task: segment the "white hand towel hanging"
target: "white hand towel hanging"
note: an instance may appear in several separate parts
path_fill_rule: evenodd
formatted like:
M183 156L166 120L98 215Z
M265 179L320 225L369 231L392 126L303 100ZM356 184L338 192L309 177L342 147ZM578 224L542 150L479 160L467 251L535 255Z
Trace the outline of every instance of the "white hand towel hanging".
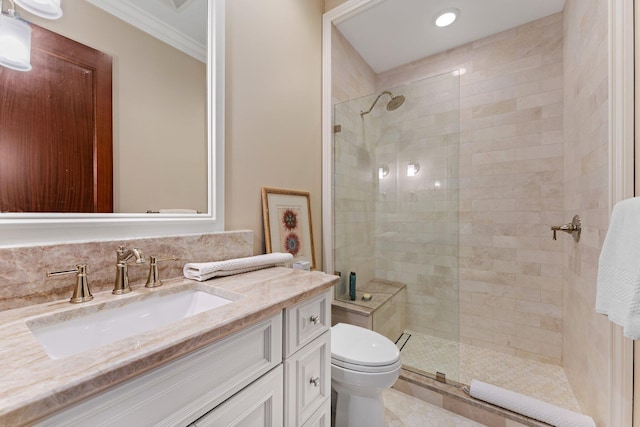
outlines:
M596 311L609 317L611 321L624 327L624 336L634 339L640 339L640 197L620 201L614 206L611 216L610 224L605 238L599 260L596 295Z

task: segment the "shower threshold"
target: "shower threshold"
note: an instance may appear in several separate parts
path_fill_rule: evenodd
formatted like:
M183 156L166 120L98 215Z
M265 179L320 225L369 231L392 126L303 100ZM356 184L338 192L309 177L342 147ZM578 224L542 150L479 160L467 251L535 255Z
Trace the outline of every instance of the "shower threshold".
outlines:
M562 367L495 351L424 334L406 329L397 343L400 350L403 367L401 377L414 383L424 377L424 385L436 387L453 387L453 392L457 399L467 398L475 407L480 403L464 394L461 386L468 385L472 378L530 396L576 412L582 412ZM446 373L448 385L438 383L435 378L436 371ZM524 425L543 425L538 423L527 423Z

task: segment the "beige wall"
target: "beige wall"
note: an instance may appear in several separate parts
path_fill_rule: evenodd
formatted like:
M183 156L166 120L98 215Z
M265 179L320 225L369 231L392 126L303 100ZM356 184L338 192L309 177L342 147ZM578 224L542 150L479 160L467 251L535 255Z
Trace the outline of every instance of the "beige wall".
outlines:
M326 0L324 1L325 5L325 11L328 11L346 2L348 0Z
M576 214L581 216L583 230L579 244L564 238L564 340L563 344L565 371L582 406L594 419L599 426L607 426L610 392L608 385L611 360L611 325L605 316L599 315L594 310L598 259L608 224L608 69L607 2L599 0L568 0L565 7L565 59L564 78L565 150L568 154L565 159L565 220Z
M234 0L227 2L226 64L225 225L226 230L250 229L255 231L254 253L264 253L264 245L261 202L261 187L265 186L306 191L311 193L312 221L315 246L316 265L322 267L321 216L321 71L321 25L324 2L320 0Z
M22 16L32 22L113 56L114 148L114 211L119 212L144 212L148 209L173 208L188 208L207 211L206 114L206 65L201 62L142 32L83 0L65 0L63 18L55 21L41 19L24 12Z

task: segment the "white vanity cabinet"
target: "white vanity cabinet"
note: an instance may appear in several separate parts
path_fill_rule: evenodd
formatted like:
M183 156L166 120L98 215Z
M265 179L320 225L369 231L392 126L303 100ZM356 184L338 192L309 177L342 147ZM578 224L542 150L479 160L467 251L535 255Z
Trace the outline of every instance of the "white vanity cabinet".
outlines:
M284 401L285 427L330 426L331 371L330 366L331 359L330 344L330 324L331 293L327 292L288 308L285 311L284 362L285 397Z
M61 412L36 424L38 426L118 426L186 426L192 423L253 382L282 363L282 315L278 314L210 345L135 378Z
M325 293L301 302L268 319L263 320L219 341L101 393L39 422L35 426L181 426L202 427L215 426L330 427L330 321L331 292Z

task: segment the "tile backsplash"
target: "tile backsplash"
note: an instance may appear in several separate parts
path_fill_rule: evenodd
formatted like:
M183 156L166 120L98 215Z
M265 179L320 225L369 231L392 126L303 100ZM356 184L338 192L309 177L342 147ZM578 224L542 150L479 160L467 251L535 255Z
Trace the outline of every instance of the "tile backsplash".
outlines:
M182 270L185 263L216 261L249 256L253 256L253 232L247 230L206 234L107 241L53 244L49 245L0 248L0 311L61 299L70 298L75 281L74 274L52 277L46 277L46 272L72 269L76 264L87 264L87 273L92 294L113 289L116 271L116 250L120 245L139 248L146 257L153 256L159 257L175 256L178 260L159 262L159 277L164 280L172 278L182 277ZM132 287L144 286L149 270L149 263L141 265L133 265L129 267L129 280Z

